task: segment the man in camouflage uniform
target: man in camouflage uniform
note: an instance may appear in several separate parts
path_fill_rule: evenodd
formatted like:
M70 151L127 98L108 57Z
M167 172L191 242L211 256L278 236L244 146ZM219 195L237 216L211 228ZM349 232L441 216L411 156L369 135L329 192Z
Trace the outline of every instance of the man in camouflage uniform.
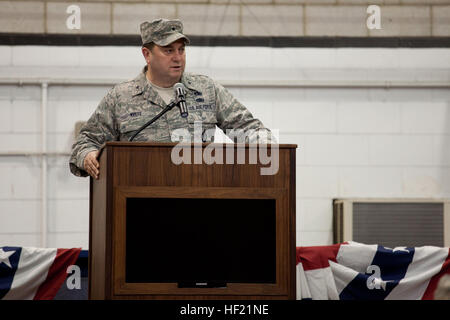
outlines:
M108 92L86 124L82 127L75 143L70 160L70 171L77 176L91 176L97 179L99 174L98 151L106 141L128 141L140 127L159 113L171 102L175 100L174 83L181 82L187 90L185 96L189 114L187 118L181 117L178 108L174 108L137 135L134 141L172 142L176 129L188 129L190 134L194 134L194 123L200 123L204 132L213 130L216 125L227 133L231 129L253 133L245 135L245 143L271 143L270 131L257 119L221 85L207 76L184 73L185 63L185 44L189 44L189 40L183 33L183 26L180 20L157 19L151 22L141 23L142 52L147 64L141 73L133 80L116 85ZM206 142L203 135L202 141L190 140L194 142Z

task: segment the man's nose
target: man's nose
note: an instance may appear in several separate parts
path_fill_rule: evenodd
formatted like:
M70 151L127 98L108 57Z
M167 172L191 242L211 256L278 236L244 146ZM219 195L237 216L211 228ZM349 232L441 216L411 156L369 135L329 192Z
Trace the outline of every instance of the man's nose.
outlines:
M183 53L180 53L176 51L173 55L172 57L173 61L181 61L183 57Z

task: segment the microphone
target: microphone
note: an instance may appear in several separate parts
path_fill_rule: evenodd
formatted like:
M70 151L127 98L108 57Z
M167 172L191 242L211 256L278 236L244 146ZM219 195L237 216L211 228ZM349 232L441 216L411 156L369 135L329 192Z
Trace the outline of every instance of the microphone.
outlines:
M181 83L175 83L174 87L176 102L180 110L180 113L181 117L186 118L188 115L188 111L185 98L185 86Z

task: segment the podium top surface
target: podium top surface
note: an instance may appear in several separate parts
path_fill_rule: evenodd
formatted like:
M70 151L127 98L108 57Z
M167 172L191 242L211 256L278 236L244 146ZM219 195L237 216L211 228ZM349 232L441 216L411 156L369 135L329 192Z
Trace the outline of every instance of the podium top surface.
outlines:
M205 147L209 145L216 146L214 145L221 146L234 146L240 148L244 147L247 148L254 148L260 146L257 144L221 143L189 143L169 142L165 143L161 142L138 142L116 141L109 141L104 144L101 148L102 149L109 146L118 147L150 147L163 147L172 148L178 145L181 146L186 146L190 145L199 146ZM296 149L298 145L294 144L272 144L272 146L276 146L280 149ZM269 146L270 144L265 145Z

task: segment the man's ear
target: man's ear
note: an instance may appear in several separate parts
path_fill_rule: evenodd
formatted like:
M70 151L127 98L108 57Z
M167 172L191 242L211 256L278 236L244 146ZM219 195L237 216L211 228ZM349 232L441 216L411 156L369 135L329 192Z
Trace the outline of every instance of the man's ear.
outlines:
M142 47L142 49L141 50L147 64L151 63L150 62L151 49L150 51L150 49L146 47Z
M148 57L150 53L150 50L147 48L143 46L141 49L143 55L146 60L147 60Z

